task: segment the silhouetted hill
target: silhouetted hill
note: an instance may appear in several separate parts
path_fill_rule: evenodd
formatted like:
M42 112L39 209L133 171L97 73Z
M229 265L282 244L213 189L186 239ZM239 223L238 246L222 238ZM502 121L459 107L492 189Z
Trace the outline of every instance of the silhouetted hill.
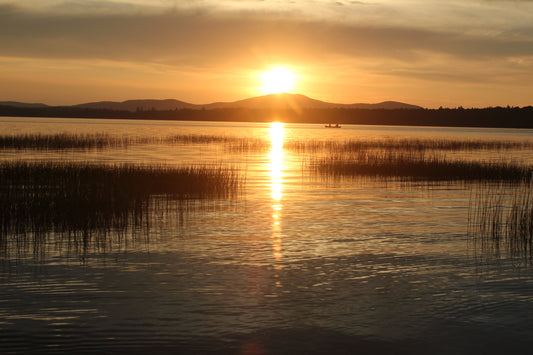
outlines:
M379 103L374 104L360 103L345 105L344 107L348 108L365 109L388 109L392 110L399 109L423 109L422 107L414 105L393 101L387 101Z
M341 107L344 105L326 102L309 98L309 97L299 94L279 93L281 94L272 94L240 100L232 102L219 102L210 104L204 106L208 109L231 108L262 109L272 109L277 110L319 108L328 108Z
M11 101L0 101L0 105L5 106L21 107L34 108L42 108L49 107L48 105L40 103L26 103Z
M173 99L160 100L148 99L129 100L121 102L108 101L92 102L74 105L65 107L89 109L125 111L135 112L138 111L165 111L187 109L220 109L233 108L256 109L289 110L315 109L338 108L392 109L422 109L422 107L407 104L399 102L389 101L373 104L365 104L361 103L353 104L349 104L331 103L310 98L304 95L298 94L281 93L261 96L230 102L218 102L207 104L195 104ZM11 102L0 102L0 105L20 107L48 107L47 105L41 104L28 104L9 101Z
M344 104L327 102L313 99L301 94L295 94L281 93L279 94L273 94L250 98L233 102L219 102L205 105L205 109L232 108L263 109L285 110L313 109L338 108L354 108L377 109L422 109L422 107L393 101L386 101L381 103L371 104L355 103L357 104Z
M75 105L73 107L96 109L104 109L128 111L135 111L166 110L164 111L188 108L194 109L196 108L200 108L200 106L173 99L160 100L150 99L144 99L140 100L129 100L122 102L103 101L99 102L94 102Z

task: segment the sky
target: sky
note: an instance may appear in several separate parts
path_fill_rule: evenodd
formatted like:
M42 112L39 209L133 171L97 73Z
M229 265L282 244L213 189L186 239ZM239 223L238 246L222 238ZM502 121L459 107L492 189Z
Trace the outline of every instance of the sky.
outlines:
M274 66L291 70L295 79L291 92L303 94L318 100L341 103L375 103L389 100L405 102L429 108L450 107L533 106L533 0L364 0L358 1L290 0L12 0L0 0L0 101L42 102L51 105L66 105L105 100L120 101L131 99L176 99L197 104L238 100L263 94L261 76Z

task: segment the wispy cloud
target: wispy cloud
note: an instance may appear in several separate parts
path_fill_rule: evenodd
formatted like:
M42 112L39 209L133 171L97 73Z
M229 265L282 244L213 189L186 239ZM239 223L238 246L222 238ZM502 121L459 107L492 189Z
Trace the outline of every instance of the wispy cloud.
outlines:
M369 24L351 23L347 21L331 22L311 17L307 18L272 12L249 13L243 17L242 12L226 13L213 12L204 6L201 12L197 9L174 9L161 13L84 13L58 14L54 12L27 12L13 6L3 6L0 10L0 37L3 52L8 55L46 57L91 57L116 60L121 59L151 61L178 64L219 62L248 56L258 51L274 52L290 57L341 55L370 57L374 56L415 60L422 52L443 53L453 56L476 59L491 57L512 57L533 55L533 27L523 27L498 33L475 31L458 32L456 28L448 30L385 23ZM134 4L98 1L84 6L88 8L134 8ZM79 1L53 5L68 9L74 4L81 6Z

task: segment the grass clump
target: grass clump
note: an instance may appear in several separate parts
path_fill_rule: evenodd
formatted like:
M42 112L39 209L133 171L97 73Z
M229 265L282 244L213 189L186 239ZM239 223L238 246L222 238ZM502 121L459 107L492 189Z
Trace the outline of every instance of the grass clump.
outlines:
M457 151L466 151L488 150L501 151L514 149L519 150L533 148L533 142L529 141L508 141L478 140L424 139L409 138L395 139L389 139L374 140L362 139L351 139L343 141L331 140L307 140L289 141L284 144L284 148L303 153L326 152L331 154L352 153L368 150L407 152Z
M471 200L471 205L468 222L468 236L473 243L476 251L482 256L521 258L532 259L533 255L533 185L530 181L515 185L495 187L490 185L485 186L474 194Z
M242 151L259 150L269 145L263 139L238 137L218 135L183 134L166 136L117 136L104 133L84 134L60 133L56 134L30 134L8 135L0 136L0 149L31 150L61 150L70 149L99 150L115 148L125 148L133 145L148 144L174 144L178 145L199 144L222 144L228 146L233 150Z
M14 239L18 245L25 245L32 241L36 244L46 240L48 236L54 236L55 240L68 240L77 245L83 245L96 240L104 244L106 237L114 233L121 234L128 230L141 230L148 234L153 213L165 214L188 201L199 200L211 201L236 197L242 184L241 178L237 170L233 168L200 166L182 167L119 165L100 165L84 163L32 163L16 161L0 163L0 204L2 211L0 218L0 243L5 249L9 241Z
M533 171L532 167L505 162L464 161L448 160L445 156L392 152L372 152L364 151L354 154L345 154L311 159L309 166L312 172L317 175L338 178L372 177L386 179L414 181L530 181Z
M102 133L94 134L78 134L61 133L52 135L42 134L25 134L0 136L0 148L5 149L28 150L51 150L74 149L93 149L100 150L110 148L124 147L132 143L132 138L124 137L117 137Z
M264 151L270 147L269 139L218 135L183 134L164 136L117 136L104 133L84 134L59 133L57 134L36 134L0 135L0 149L35 150L90 149L122 148L138 144L176 144L180 145L193 144L223 144L233 150L242 152L253 151ZM331 154L340 153L351 153L369 150L412 152L447 151L465 151L487 150L502 151L514 149L519 150L533 148L533 142L529 141L463 140L439 139L434 140L410 138L396 139L392 138L379 140L359 139L351 139L342 141L332 140L291 140L284 143L284 149L304 153L326 152Z

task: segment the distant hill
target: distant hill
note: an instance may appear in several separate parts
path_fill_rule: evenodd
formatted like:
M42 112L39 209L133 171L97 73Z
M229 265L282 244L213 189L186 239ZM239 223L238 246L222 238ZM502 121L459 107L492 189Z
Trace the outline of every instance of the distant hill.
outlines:
M99 109L136 112L137 111L167 111L185 109L209 109L232 108L261 109L286 110L290 110L336 108L384 109L422 109L422 107L393 101L387 101L380 103L370 104L364 103L348 104L332 103L313 99L301 94L295 94L282 93L261 96L230 102L218 102L200 105L172 99L161 100L149 99L129 100L121 102L108 101L92 102L74 105L65 107L92 109ZM6 106L43 108L51 107L44 104L30 104L8 101L0 102L0 104Z
M260 109L292 109L315 108L325 108L340 107L344 105L340 104L330 103L313 99L303 95L282 93L283 94L273 94L245 99L233 102L219 102L205 105L206 109L223 108L237 108Z
M19 107L28 108L42 108L49 107L48 105L40 103L26 103L11 101L0 101L0 105L7 106Z
M313 99L301 94L293 94L284 93L280 94L273 94L245 99L233 102L218 102L203 106L207 109L222 108L235 108L272 109L303 109L346 108L377 109L422 109L422 107L393 101L386 101L381 103L371 104L358 103L354 104L344 104L327 102Z
M95 102L73 105L73 107L95 109L104 109L130 111L140 111L161 110L165 111L186 108L197 109L201 106L173 99L160 100L150 99L143 99L141 100L129 100L122 102L105 101Z
M398 109L423 109L422 107L414 105L393 101L385 101L383 102L374 104L360 103L345 105L346 108L367 109L391 109L389 110Z

